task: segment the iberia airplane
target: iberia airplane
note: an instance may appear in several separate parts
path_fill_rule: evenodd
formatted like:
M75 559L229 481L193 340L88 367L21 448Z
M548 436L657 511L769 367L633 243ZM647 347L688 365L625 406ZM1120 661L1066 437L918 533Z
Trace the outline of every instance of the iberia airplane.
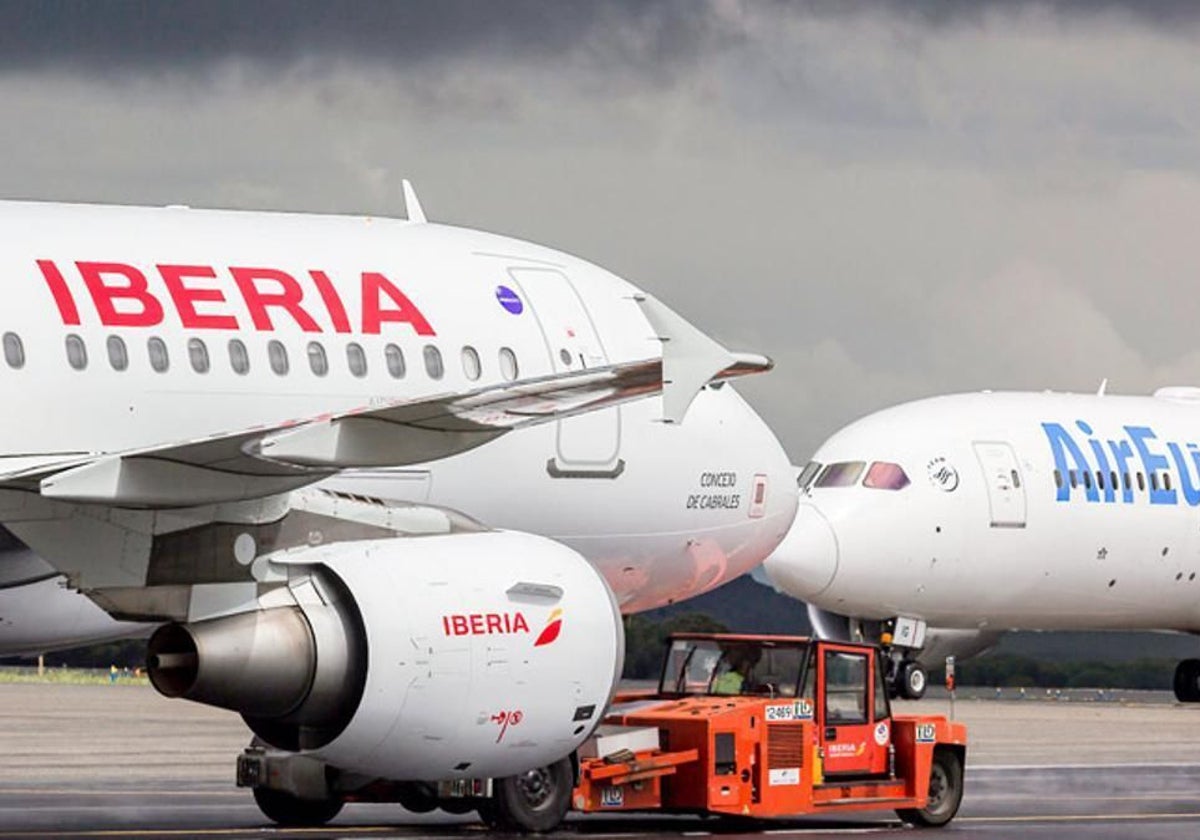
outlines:
M621 615L710 589L758 564L786 533L797 503L789 465L775 437L724 381L770 368L764 357L728 352L645 292L591 264L554 250L494 235L428 223L406 183L410 220L352 217L3 202L1 260L7 293L0 319L0 375L12 400L0 423L0 592L50 599L76 622L59 640L130 629L152 621L163 625L150 640L150 674L160 692L239 711L262 743L320 766L332 786L321 808L339 807L351 784L385 780L414 796L439 782L473 783L554 766L588 738L614 688L622 655ZM54 642L56 632L18 608L0 621L0 640L9 650ZM327 818L307 791L282 802L272 790L268 814ZM490 721L516 719L520 737L503 739Z

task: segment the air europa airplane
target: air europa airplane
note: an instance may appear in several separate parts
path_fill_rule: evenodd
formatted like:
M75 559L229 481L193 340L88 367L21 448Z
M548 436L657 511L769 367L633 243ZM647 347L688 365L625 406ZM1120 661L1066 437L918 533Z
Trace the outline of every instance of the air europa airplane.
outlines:
M703 591L760 562L787 532L797 497L777 440L725 381L770 367L764 357L728 352L652 297L602 269L555 250L494 235L428 223L407 186L410 220L0 202L5 307L0 314L0 376L14 400L0 420L0 573L15 592L93 603L108 620L164 623L150 641L150 677L161 692L239 711L261 741L319 763L328 778L401 781L413 796L442 780L507 778L561 761L591 732L616 682L622 651L620 614ZM342 800L314 801L260 802L271 816L329 816ZM519 715L521 739L498 739L493 722ZM714 493L704 476L722 474L721 504L689 504Z
M1200 633L1200 388L1169 387L1151 397L1038 393L983 393L946 396L904 404L859 419L827 439L800 474L801 505L789 535L765 565L777 586L808 603L815 626L831 637L873 636L886 631L896 642L894 674L899 694L919 695L925 686L921 662L933 663L948 652L966 656L989 646L1007 629L1157 629ZM1181 701L1200 701L1200 661L1188 659L1178 666L1174 688Z

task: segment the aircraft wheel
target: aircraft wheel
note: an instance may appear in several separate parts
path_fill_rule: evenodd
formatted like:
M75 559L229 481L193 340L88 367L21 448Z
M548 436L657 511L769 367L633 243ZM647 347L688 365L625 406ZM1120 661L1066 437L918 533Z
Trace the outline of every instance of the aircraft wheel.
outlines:
M928 682L927 673L923 667L916 661L909 660L902 663L899 669L897 684L897 695L905 699L918 700L924 696Z
M963 795L963 766L959 755L952 750L936 747L930 772L928 799L926 806L921 809L898 809L896 813L904 822L918 826L939 827L948 823L957 814Z
M436 792L431 785L421 782L414 782L400 785L397 792L397 800L404 809L411 812L420 814L432 812L438 807L439 801Z
M253 788L253 794L256 802L263 814L279 825L289 827L312 827L324 825L335 817L345 805L341 799L312 800L302 799L285 792L266 788Z
M1189 703L1200 702L1200 659L1187 659L1180 662L1177 666L1174 678L1174 693L1179 702Z
M560 824L569 807L573 790L573 773L570 758L564 758L554 764L495 781L492 808L479 810L490 812L483 818L493 817L497 825L504 829L531 832L549 832Z

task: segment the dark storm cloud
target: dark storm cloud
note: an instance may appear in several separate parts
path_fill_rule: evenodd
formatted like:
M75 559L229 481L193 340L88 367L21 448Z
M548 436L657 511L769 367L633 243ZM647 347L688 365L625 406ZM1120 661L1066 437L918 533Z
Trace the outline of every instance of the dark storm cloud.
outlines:
M543 57L583 46L612 53L609 59L654 64L693 53L716 36L715 23L703 5L678 0L583 2L555 0L511 0L504 2L442 0L438 2L358 3L288 0L185 2L96 2L92 0L0 0L0 68L65 68L90 72L118 72L142 69L185 67L231 59L274 65L312 59L340 58L399 65L471 54ZM635 33L637 38L611 37L620 33Z

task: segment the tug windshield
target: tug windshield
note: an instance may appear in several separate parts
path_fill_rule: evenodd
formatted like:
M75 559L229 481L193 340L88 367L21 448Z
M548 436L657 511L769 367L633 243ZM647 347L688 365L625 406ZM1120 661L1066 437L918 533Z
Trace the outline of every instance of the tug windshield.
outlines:
M807 661L809 648L806 642L796 641L731 638L684 638L673 639L667 656L660 686L660 693L684 695L797 697L801 682L802 672Z

